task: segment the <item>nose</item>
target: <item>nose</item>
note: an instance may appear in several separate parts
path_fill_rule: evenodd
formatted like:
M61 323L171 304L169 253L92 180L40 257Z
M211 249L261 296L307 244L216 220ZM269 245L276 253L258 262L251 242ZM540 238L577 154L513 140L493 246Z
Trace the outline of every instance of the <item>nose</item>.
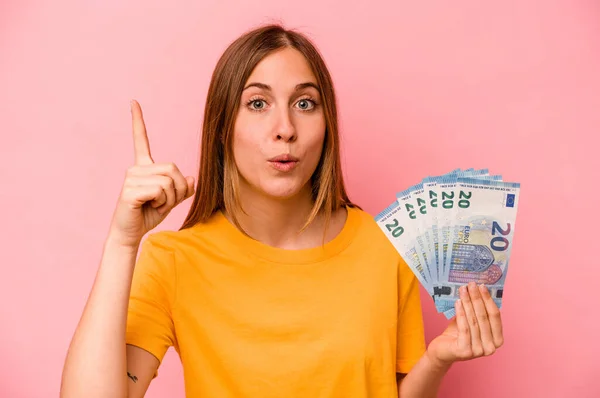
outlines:
M296 132L295 127L290 117L289 113L287 109L284 109L279 112L274 131L274 139L278 141L283 140L287 142L292 142L296 140L297 136Z

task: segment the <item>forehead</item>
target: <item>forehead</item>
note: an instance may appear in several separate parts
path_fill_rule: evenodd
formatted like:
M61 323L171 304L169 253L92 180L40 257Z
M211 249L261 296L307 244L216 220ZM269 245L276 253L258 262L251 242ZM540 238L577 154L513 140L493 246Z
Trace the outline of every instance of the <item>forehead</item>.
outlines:
M291 48L284 48L268 55L259 62L248 79L247 83L257 82L264 83L271 86L274 90L278 88L292 88L297 84L307 82L311 82L316 83L316 79L312 71L308 62L300 52Z

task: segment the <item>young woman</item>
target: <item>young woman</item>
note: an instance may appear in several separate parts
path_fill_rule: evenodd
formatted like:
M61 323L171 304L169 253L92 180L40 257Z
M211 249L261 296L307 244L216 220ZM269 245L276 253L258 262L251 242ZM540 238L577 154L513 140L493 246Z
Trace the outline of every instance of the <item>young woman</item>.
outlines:
M229 46L217 64L209 88L204 119L198 185L193 177L184 177L173 163L154 163L139 103L132 101L135 164L127 171L93 288L67 354L61 388L61 397L143 397L169 347L174 347L183 362L186 396L229 398L308 397L383 398L435 397L442 378L454 362L491 354L503 343L500 314L485 288L473 285L464 289L456 308L457 314L444 333L425 346L418 281L371 217L347 197L340 162L336 101L331 77L317 49L303 35L271 24L246 33ZM176 205L193 196L193 202L181 230L154 232L142 241L145 234L156 227Z

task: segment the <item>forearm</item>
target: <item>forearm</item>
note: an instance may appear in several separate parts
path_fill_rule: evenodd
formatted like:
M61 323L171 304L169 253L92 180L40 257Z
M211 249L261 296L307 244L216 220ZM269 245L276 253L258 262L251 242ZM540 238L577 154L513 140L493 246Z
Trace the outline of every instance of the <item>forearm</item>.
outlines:
M137 248L123 247L109 236L105 243L102 258L92 289L68 351L64 367L61 389L61 397L127 397L126 351L125 335L128 303L133 273L137 252Z
M440 363L432 360L426 352L419 361L403 379L399 384L399 398L433 398L437 397L438 391L442 380L450 368L450 365Z

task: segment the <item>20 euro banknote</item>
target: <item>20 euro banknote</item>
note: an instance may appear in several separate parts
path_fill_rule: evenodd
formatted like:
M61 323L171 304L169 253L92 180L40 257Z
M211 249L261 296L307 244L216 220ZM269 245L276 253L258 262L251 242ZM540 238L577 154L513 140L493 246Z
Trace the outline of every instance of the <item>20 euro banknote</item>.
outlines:
M472 281L487 286L496 304L500 307L513 244L520 189L519 183L467 178L458 178L456 189L458 202L449 240L450 244L447 255L447 274L441 282L436 298L441 302L453 302L459 297L458 288Z

